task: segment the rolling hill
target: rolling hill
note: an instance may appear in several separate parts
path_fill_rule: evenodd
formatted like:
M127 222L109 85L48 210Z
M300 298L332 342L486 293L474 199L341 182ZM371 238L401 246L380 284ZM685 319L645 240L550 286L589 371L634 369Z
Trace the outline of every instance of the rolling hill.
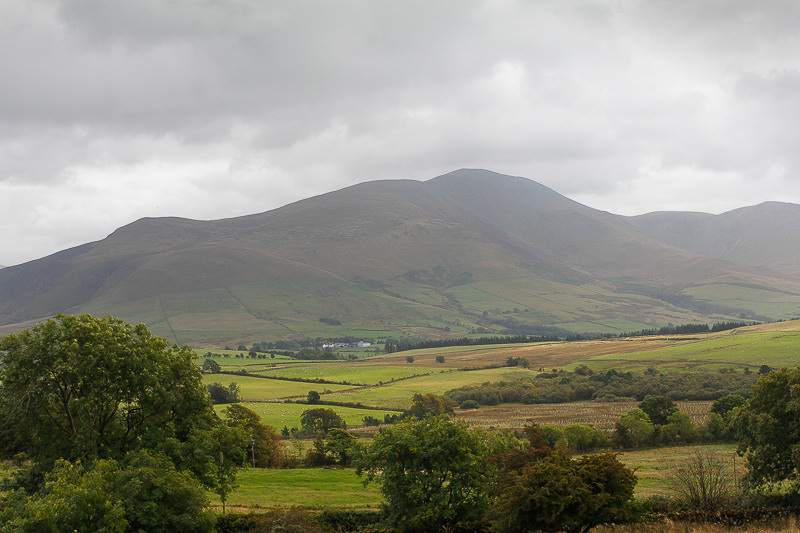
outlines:
M674 323L736 319L772 320L800 316L800 241L795 230L800 222L800 205L769 203L721 214L660 213L628 218L588 208L530 180L479 170L460 170L423 182L408 180L367 182L258 214L222 220L200 221L174 218L142 219L119 229L105 239L0 271L0 332L12 331L55 313L113 314L131 322L146 322L155 332L178 342L215 345L293 337L333 337L343 335L376 338L406 334L422 337L462 336L471 332L620 332Z

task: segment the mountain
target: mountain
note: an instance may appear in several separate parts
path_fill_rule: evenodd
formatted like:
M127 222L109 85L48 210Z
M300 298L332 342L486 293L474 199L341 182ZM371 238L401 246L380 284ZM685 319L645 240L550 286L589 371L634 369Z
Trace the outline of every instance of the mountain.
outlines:
M473 332L618 332L693 321L709 322L742 318L768 320L800 315L800 242L793 229L800 227L800 205L769 203L717 215L693 213L656 213L627 218L586 207L528 179L466 168L424 182L405 180L367 182L258 214L210 222L174 218L142 219L119 229L105 239L0 271L0 332L11 331L56 313L112 314L133 322L142 322L174 341L209 345L236 344L290 337L332 337L346 335L375 338L405 334L422 337L460 336Z

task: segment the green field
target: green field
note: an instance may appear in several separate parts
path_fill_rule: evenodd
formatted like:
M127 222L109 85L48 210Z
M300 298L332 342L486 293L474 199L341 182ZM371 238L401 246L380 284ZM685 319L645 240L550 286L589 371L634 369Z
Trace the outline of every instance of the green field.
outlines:
M363 425L362 418L369 415L382 420L386 414L391 414L393 411L355 408L325 405L314 405L287 403L255 402L241 402L242 405L254 411L262 417L261 423L270 425L279 430L285 426L289 428L300 427L300 418L303 412L308 409L320 407L333 410L344 419L349 427L355 427ZM221 413L228 405L216 405L215 409Z
M367 387L325 395L324 400L342 402L352 402L370 406L402 410L410 407L412 398L415 393L432 393L442 395L447 391L461 386L512 378L516 373L528 371L516 368L499 368L485 370L444 372L432 375L422 376L373 387Z
M650 449L637 451L627 451L620 453L619 458L625 465L634 468L638 481L636 488L636 495L640 497L656 495L669 496L671 492L671 486L674 481L674 471L685 462L687 456L695 450L700 449L721 455L731 472L735 472L737 477L744 473L744 460L736 455L736 444L723 444L721 445L683 446Z
M245 376L226 374L205 374L202 382L206 385L217 382L227 387L232 382L240 386L240 398L244 401L263 401L290 398L305 397L312 389L322 393L329 391L340 391L350 389L348 385L323 384L294 381L261 378L250 376Z
M656 347L651 350L620 354L602 355L587 358L580 362L596 370L616 369L630 371L641 371L652 365L661 371L702 370L717 370L724 367L747 368L754 370L765 364L774 368L793 367L800 363L800 331L753 331L750 327L717 334L689 336L695 340L667 347Z
M230 507L318 507L323 505L327 507L377 508L383 499L375 483L365 487L353 469L251 469L241 470L238 475L239 487L230 495L226 505ZM213 493L212 500L216 507L221 505L217 496Z
M379 366L362 364L336 365L323 365L292 366L287 368L273 368L257 371L259 375L309 379L322 379L330 381L346 382L367 385L375 385L413 376L443 371L441 367L391 366Z
M377 508L383 499L377 486L372 484L365 488L353 469L246 469L239 472L238 479L239 487L231 494L227 505L231 507L317 507L321 505L334 507ZM699 448L723 456L731 471L740 476L744 471L743 460L735 456L735 444L725 445L683 446L622 452L619 457L622 462L635 470L638 481L635 492L638 498L656 495L671 496L674 470L682 465L687 455ZM216 499L214 505L220 505Z

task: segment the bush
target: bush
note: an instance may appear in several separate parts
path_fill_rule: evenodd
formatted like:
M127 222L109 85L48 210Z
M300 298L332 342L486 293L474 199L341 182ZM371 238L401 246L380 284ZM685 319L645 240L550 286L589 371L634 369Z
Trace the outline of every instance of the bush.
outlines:
M477 401L473 400L465 400L458 406L462 409L476 409L480 407L480 405Z

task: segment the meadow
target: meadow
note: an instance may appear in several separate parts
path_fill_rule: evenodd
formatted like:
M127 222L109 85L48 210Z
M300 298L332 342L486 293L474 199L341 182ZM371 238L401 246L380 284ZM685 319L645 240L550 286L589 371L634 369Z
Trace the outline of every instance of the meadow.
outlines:
M229 496L228 505L232 507L248 508L265 507L293 507L298 506L315 508L324 503L324 507L376 508L383 500L377 485L371 484L365 487L354 469L335 468L257 469L243 469L238 476L239 487ZM620 461L635 470L638 480L635 492L637 497L663 496L668 497L673 494L674 471L683 464L686 456L699 449L722 455L731 471L739 475L743 472L743 463L735 455L735 445L705 445L701 446L683 446L627 451L619 454ZM221 505L219 501L215 501L215 505Z
M800 356L800 321L753 326L714 334L530 344L457 347L419 350L380 355L353 362L320 362L282 361L273 368L270 361L258 368L251 360L238 358L223 369L235 371L248 361L247 372L298 380L316 379L356 383L352 386L266 379L232 374L205 376L205 380L240 383L243 398L259 399L243 404L262 416L262 421L277 428L299 426L300 416L308 404L265 401L277 397L294 397L300 400L312 389L321 393L322 407L334 409L363 438L365 432L357 429L366 415L381 419L385 414L409 408L414 393L441 393L465 385L509 380L517 376L555 369L571 370L581 363L596 371L610 370L640 372L651 367L663 373L729 369L757 371L764 364L774 368L796 365ZM240 487L230 497L231 506L251 507L331 506L378 507L382 499L376 486L363 487L360 479L349 469L293 469L284 470L245 470L240 475ZM637 406L637 402L584 402L557 404L505 404L469 409L456 409L456 417L485 428L501 430L517 429L532 423L557 425L584 424L612 432L620 416ZM697 446L622 451L619 459L637 471L637 497L670 496L674 471ZM697 425L704 422L713 402L707 401L675 402ZM735 457L735 445L706 445L706 449L722 455L738 475L744 472L744 460ZM526 357L531 363L531 369L502 366L509 357ZM286 445L301 454L311 444L290 442ZM361 403L365 408L342 407L324 402ZM445 363L435 363L436 355L445 355ZM698 527L681 531L714 531ZM414 363L407 363L408 356L414 357Z
M415 393L442 394L457 387L512 379L516 376L556 369L572 370L580 363L596 371L610 370L640 372L652 367L662 373L728 369L756 371L764 364L771 367L794 366L800 359L800 320L752 326L718 333L663 337L640 337L604 340L455 347L415 350L379 355L353 361L300 361L282 357L265 361L239 357L213 358L226 370L237 374L205 374L203 382L238 383L242 400L251 402L267 420L291 427L299 425L300 409L294 406L278 408L265 402L280 402L287 399L302 400L312 389L320 393L322 402L359 404L364 407L346 415L357 424L365 415L376 416L368 409L401 411L408 408ZM459 416L486 427L506 428L521 427L529 420L558 424L580 423L610 429L617 418L632 407L624 403L583 402L540 406L509 404L458 412ZM687 402L680 407L701 422L710 407L707 402ZM531 361L530 369L503 366L509 357L523 357ZM280 377L283 379L265 379L254 375ZM436 356L444 356L444 363L436 363ZM414 357L414 363L407 363L408 357ZM249 375L238 375L243 368Z
M324 405L310 406L306 404L294 403L259 402L241 402L242 405L252 410L262 417L261 423L270 425L280 431L284 426L289 428L302 426L300 422L303 411L315 407L321 407L333 410L347 423L348 427L356 427L364 425L362 421L365 416L372 416L382 420L386 414L399 414L400 411L364 409L331 405ZM225 409L226 405L218 405L214 407L220 413Z

